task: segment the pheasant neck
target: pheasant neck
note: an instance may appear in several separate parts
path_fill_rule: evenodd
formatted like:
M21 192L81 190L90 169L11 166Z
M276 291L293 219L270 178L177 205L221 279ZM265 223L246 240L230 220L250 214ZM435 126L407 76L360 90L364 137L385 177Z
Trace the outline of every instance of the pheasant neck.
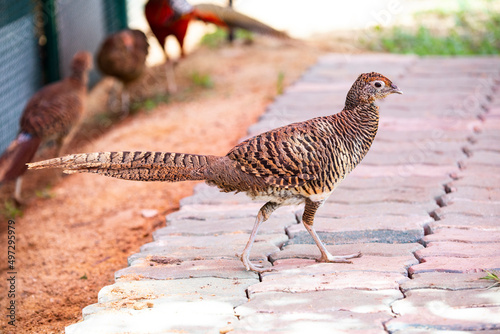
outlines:
M379 121L379 108L373 103L368 104L362 104L353 109L344 109L341 113L347 126L346 129L346 135L354 146L354 151L357 158L357 164L365 156L374 140L378 129Z
M88 75L86 71L73 71L70 77L71 80L79 84L86 86L88 81Z

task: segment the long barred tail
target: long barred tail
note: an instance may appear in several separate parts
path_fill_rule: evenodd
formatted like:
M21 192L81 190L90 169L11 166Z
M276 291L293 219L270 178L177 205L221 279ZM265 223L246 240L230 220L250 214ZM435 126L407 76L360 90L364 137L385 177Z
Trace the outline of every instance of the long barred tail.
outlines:
M224 7L212 4L199 4L194 6L194 14L197 18L206 22L210 22L222 26L227 26L231 28L239 28L251 31L257 33L271 36L284 39L288 39L290 38L285 32L279 31L257 20L236 11L228 7Z
M60 168L64 169L64 172L69 174L82 172L95 173L121 179L143 181L168 181L172 182L190 180L204 180L207 168L211 162L218 157L210 156L176 153L156 152L128 152L100 152L85 154L74 154L66 156L28 164L28 169Z
M25 133L21 133L9 146L0 158L0 182L11 180L13 180L22 175L27 169L26 163L32 160L41 142L40 137L34 137Z

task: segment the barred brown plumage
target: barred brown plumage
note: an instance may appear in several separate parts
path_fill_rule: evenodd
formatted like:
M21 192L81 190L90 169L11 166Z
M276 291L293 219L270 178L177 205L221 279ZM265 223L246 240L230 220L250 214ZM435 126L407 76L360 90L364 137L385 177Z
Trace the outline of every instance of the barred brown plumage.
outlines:
M240 143L224 156L210 156L175 153L151 152L111 152L69 155L65 157L29 164L29 168L63 168L68 173L89 172L130 180L161 181L205 180L208 184L219 187L224 192L243 192L255 199L263 199L268 202L260 209L252 232L241 258L247 270L264 271L249 261L250 251L260 226L271 214L277 208L283 205L305 203L305 207L302 219L304 225L313 238L321 253L319 261L332 262L350 262L349 258L361 257L360 253L343 256L333 256L328 252L313 228L314 216L317 210L345 177L363 158L370 148L378 129L379 112L374 100L383 98L393 93L402 93L390 80L380 74L372 72L359 75L347 95L345 108L339 113L292 124L263 133Z
M28 102L23 112L20 122L20 133L0 158L0 182L17 179L14 198L17 202L21 202L21 177L27 168L26 163L32 159L42 141L55 139L57 146L57 156L61 152L64 138L69 142L84 111L86 99L88 71L92 66L92 59L89 52L77 52L74 57L71 66L72 72L70 76L60 81L46 86L39 90Z
M142 75L146 67L146 59L148 54L149 48L147 37L142 31L138 30L125 29L108 36L103 42L96 56L97 64L101 72L106 75L114 77L122 83L122 94L121 107L123 115L127 115L129 111L129 91L128 93L129 84L133 82Z

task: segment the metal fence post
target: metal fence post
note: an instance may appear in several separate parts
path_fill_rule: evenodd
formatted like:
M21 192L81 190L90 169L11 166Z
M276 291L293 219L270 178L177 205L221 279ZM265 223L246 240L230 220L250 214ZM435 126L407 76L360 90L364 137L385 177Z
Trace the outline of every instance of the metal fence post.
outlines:
M55 82L61 78L59 62L58 33L56 19L56 7L55 0L41 0L43 6L42 7L44 22L43 28L46 39L46 43L42 48L42 59L45 83Z

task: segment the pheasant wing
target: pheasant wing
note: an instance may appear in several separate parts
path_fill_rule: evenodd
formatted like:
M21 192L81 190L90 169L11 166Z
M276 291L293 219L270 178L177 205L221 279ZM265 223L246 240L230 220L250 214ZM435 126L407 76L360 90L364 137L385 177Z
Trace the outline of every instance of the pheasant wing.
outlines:
M236 161L243 172L265 179L267 183L286 188L301 186L308 181L318 180L322 171L324 163L323 158L325 149L318 142L317 138L313 138L310 130L310 126L306 123L296 123L285 127L270 131L242 142L230 151L227 156L232 160Z

